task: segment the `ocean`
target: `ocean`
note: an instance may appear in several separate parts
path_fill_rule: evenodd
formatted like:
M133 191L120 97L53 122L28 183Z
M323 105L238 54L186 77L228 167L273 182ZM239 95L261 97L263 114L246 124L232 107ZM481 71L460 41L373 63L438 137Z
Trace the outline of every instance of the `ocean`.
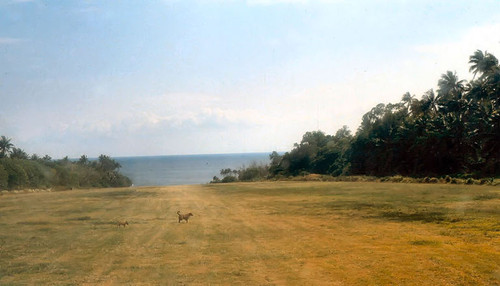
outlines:
M216 176L220 177L220 170L225 168L238 169L253 163L262 164L269 164L269 153L220 154L200 155L182 155L160 156L122 157L112 158L121 165L120 172L130 178L135 186L150 186L173 185L198 184L203 184L208 183Z

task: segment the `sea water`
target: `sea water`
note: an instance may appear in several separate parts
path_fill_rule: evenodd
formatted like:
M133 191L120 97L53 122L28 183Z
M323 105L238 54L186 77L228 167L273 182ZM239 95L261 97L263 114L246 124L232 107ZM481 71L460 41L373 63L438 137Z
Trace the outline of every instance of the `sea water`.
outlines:
M261 165L269 164L269 153L220 154L202 155L183 155L161 156L127 157L112 158L121 165L120 172L130 178L135 186L149 186L172 185L197 184L203 184L208 183L216 176L220 177L220 170L228 168L237 169L248 166L254 163Z

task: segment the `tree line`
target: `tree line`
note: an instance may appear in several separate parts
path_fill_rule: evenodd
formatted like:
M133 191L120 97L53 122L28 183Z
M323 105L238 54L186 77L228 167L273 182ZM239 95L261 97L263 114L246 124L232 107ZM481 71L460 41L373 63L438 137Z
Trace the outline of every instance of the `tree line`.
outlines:
M354 135L345 125L332 136L320 131L308 132L304 134L300 143L296 143L291 151L281 154L274 152L270 155L267 178L295 176L310 173L338 176L364 175L381 177L399 175L413 177L463 176L474 177L498 177L500 173L500 67L497 59L493 54L477 50L469 57L470 71L474 75L471 81L460 80L455 72L447 71L438 81L438 90L429 89L418 99L407 91L399 103L380 103L363 115L361 124ZM245 172L244 168L238 171L221 173L222 177L231 176L238 180L238 174Z
M119 173L120 164L106 155L100 155L97 160L89 160L86 155L82 155L79 160L71 160L67 157L60 160L54 160L48 155L41 157L36 154L29 156L24 150L15 147L9 138L2 136L0 138L0 190L31 189L45 189L55 187L71 188L104 187L115 187L130 186L132 183L129 178Z
M496 176L500 175L500 69L498 60L493 54L479 50L469 57L470 70L473 74L473 79L469 82L459 79L455 72L447 71L438 81L438 89L425 92L420 99L407 92L398 103L379 104L363 115L361 125L353 136L346 126L337 131L335 135L327 135L319 131L306 133L299 144L295 144L293 149L281 156L274 152L271 156L270 173L274 175L295 175L305 172L335 175L364 175L383 176L398 175L418 177L469 174L475 177Z

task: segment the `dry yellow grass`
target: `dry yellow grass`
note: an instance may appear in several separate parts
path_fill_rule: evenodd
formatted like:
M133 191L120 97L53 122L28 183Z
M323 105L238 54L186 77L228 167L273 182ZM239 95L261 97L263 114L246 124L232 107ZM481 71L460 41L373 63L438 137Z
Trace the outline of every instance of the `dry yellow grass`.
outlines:
M0 196L0 284L34 284L117 285L121 284L146 285L382 285L499 285L500 276L500 187L365 183L275 182L260 183L88 190L46 193L12 194ZM187 223L177 223L177 210L195 214ZM116 221L129 221L127 227L118 227Z

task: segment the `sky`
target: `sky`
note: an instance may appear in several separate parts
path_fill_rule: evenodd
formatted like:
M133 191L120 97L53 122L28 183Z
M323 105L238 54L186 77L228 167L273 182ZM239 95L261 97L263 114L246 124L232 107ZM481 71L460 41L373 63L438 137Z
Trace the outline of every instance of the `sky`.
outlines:
M477 49L489 52L500 58L500 1L373 0L369 1L233 0L84 1L0 0L0 134L12 139L12 143L29 154L48 155L53 158L108 155L113 157L134 156L289 151L305 132L319 130L332 135L345 124L355 134L363 115L378 103L397 103L407 91L419 98L426 91L436 87L439 77L448 70L456 71L459 78L470 80L468 58Z

